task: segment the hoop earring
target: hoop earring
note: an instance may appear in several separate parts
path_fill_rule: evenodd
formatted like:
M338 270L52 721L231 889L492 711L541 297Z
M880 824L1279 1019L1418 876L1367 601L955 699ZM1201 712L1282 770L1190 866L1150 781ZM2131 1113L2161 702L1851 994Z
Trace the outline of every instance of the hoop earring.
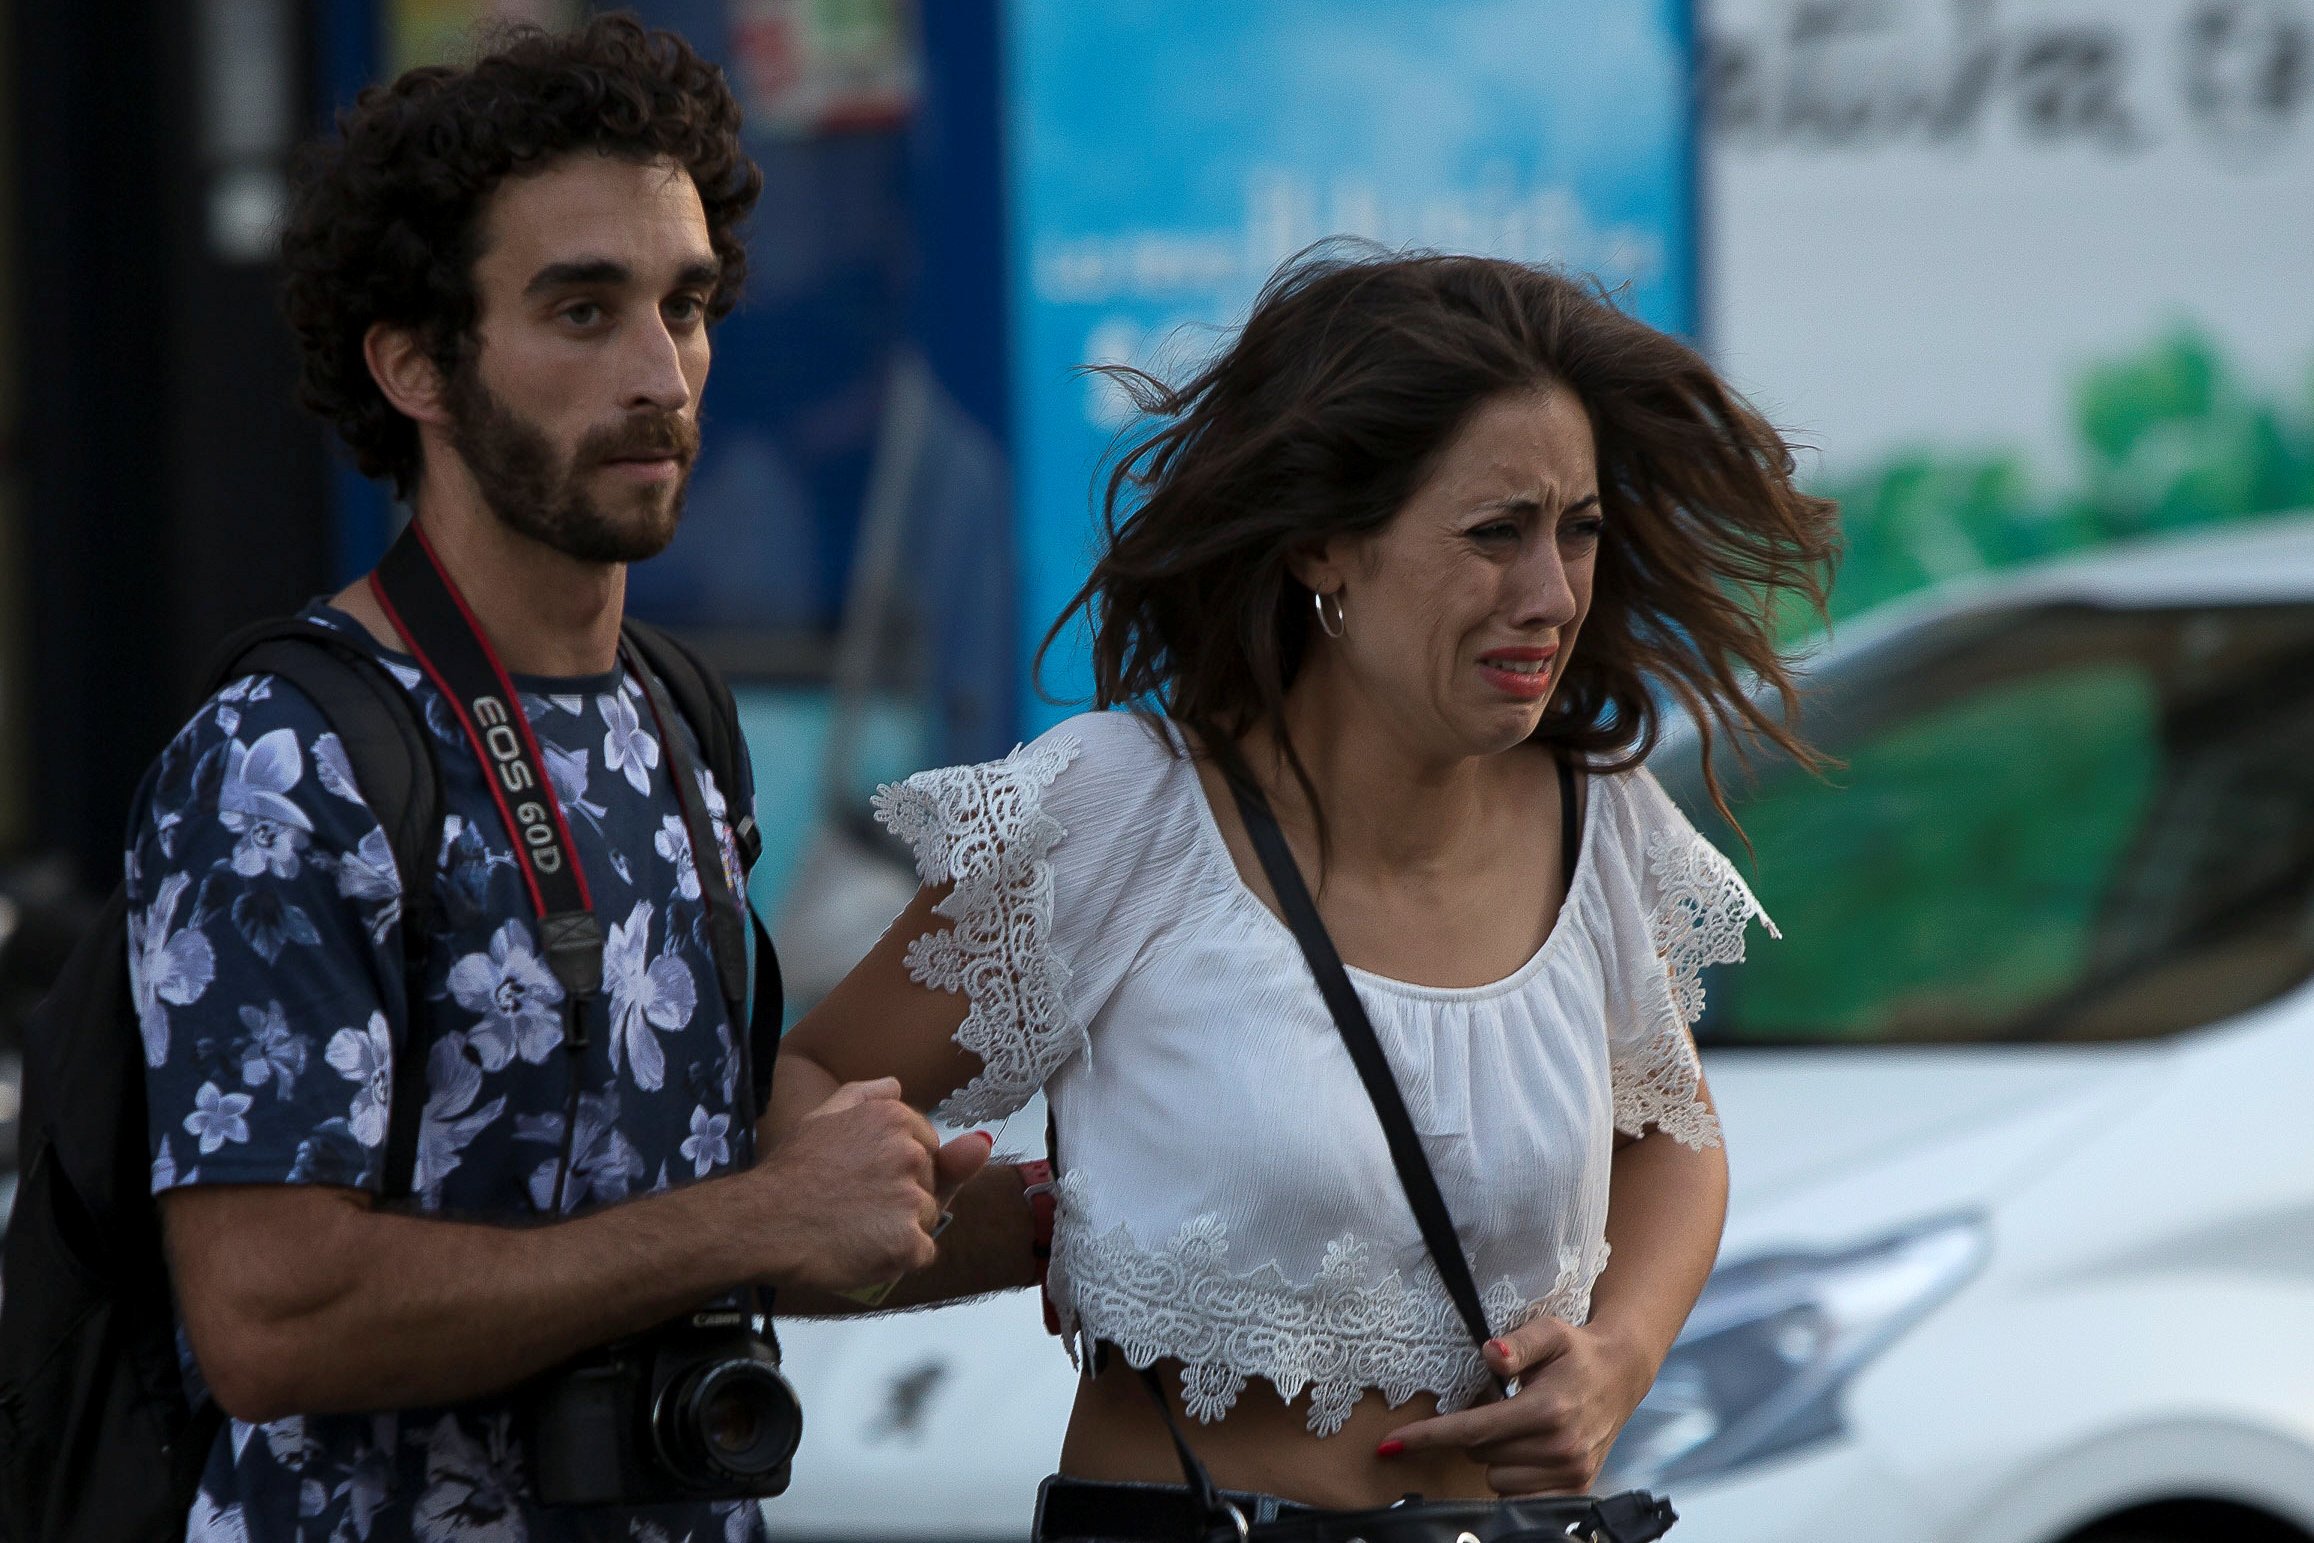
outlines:
M1338 639L1344 635L1346 618L1339 594L1313 593L1313 600L1320 628L1329 637ZM1328 612L1327 603L1329 599L1333 602L1331 617Z

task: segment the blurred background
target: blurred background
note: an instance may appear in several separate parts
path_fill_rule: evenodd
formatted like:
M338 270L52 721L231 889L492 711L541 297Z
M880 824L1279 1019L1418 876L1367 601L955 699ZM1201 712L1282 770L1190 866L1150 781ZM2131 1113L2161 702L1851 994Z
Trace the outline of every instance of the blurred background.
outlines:
M1747 871L1788 937L1718 981L1701 1035L1729 1128L1737 1191L1723 1267L1610 1474L1672 1489L1692 1538L2287 1539L2314 1535L2314 681L2314 205L2314 0L659 0L630 7L723 61L765 173L747 299L722 330L684 533L632 580L636 611L693 637L736 681L755 756L768 852L756 880L802 1006L837 977L906 899L913 880L863 815L873 785L922 766L995 756L1072 709L1038 695L1029 660L1088 563L1096 469L1127 415L1078 365L1121 360L1178 373L1218 343L1279 260L1330 235L1557 262L1597 276L1647 321L1690 337L1800 443L1810 484L1843 501L1849 551L1813 672L1809 724L1847 764L1824 782L1767 769L1735 785L1740 834L1712 816L1689 744L1675 735L1657 770ZM228 630L353 578L381 553L400 516L298 409L271 248L289 152L367 84L466 52L489 22L577 20L580 0L19 0L0 11L0 1146L12 1138L11 1034L116 871L126 802ZM813 1431L774 1526L795 1537L1017 1537L1066 1413L1071 1371L1022 1298L789 1336ZM1081 646L1063 636L1045 681L1063 699L1082 684Z

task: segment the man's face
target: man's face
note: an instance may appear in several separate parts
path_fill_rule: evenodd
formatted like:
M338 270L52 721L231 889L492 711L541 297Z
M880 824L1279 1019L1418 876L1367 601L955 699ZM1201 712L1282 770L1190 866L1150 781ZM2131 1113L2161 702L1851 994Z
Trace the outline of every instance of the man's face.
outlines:
M451 375L446 398L454 444L493 512L511 528L569 556L592 562L629 562L656 555L673 539L698 442L697 413L711 357L705 315L718 275L703 208L690 176L670 161L636 162L583 152L502 185L485 208L475 271L477 347Z

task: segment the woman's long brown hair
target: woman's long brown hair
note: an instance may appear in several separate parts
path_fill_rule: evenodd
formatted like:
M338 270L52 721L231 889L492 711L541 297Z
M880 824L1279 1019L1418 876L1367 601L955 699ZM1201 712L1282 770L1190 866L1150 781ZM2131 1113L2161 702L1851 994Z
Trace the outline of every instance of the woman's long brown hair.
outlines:
M1777 644L1774 616L1795 598L1822 614L1837 538L1837 507L1796 488L1791 448L1691 347L1623 313L1598 289L1547 268L1479 257L1317 253L1293 260L1267 283L1240 335L1218 357L1177 388L1135 369L1107 369L1155 424L1124 446L1105 485L1103 555L1040 649L1039 662L1080 610L1091 624L1095 705L1155 708L1193 731L1229 774L1249 776L1238 742L1266 724L1315 812L1317 792L1286 731L1282 706L1308 648L1313 606L1288 565L1330 540L1379 530L1398 514L1475 410L1495 397L1556 385L1572 391L1593 424L1605 524L1582 638L1536 732L1595 771L1620 771L1643 761L1660 735L1659 690L1677 699L1698 728L1709 795L1723 815L1730 813L1712 764L1715 735L1769 741L1806 766L1820 761L1795 730L1797 693Z

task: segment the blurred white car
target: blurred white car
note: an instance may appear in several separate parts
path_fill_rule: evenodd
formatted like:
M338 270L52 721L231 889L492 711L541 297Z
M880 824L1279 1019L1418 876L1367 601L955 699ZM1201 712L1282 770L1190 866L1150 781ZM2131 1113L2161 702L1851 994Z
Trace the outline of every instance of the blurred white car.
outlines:
M1721 1265L1606 1477L1671 1494L1683 1543L2258 1543L2314 1537L2314 521L2292 517L1952 586L1846 628L1810 669L1808 731L1847 764L1824 782L1781 771L1737 791L1759 893L1787 937L1714 977L1701 1039L1728 1135L1735 1190ZM1025 1293L917 1317L785 1327L789 1364L808 1419L794 1489L767 1511L780 1538L1020 1538L1066 1421L1074 1374ZM1692 813L1709 813L1689 747L1671 742L1653 764Z

